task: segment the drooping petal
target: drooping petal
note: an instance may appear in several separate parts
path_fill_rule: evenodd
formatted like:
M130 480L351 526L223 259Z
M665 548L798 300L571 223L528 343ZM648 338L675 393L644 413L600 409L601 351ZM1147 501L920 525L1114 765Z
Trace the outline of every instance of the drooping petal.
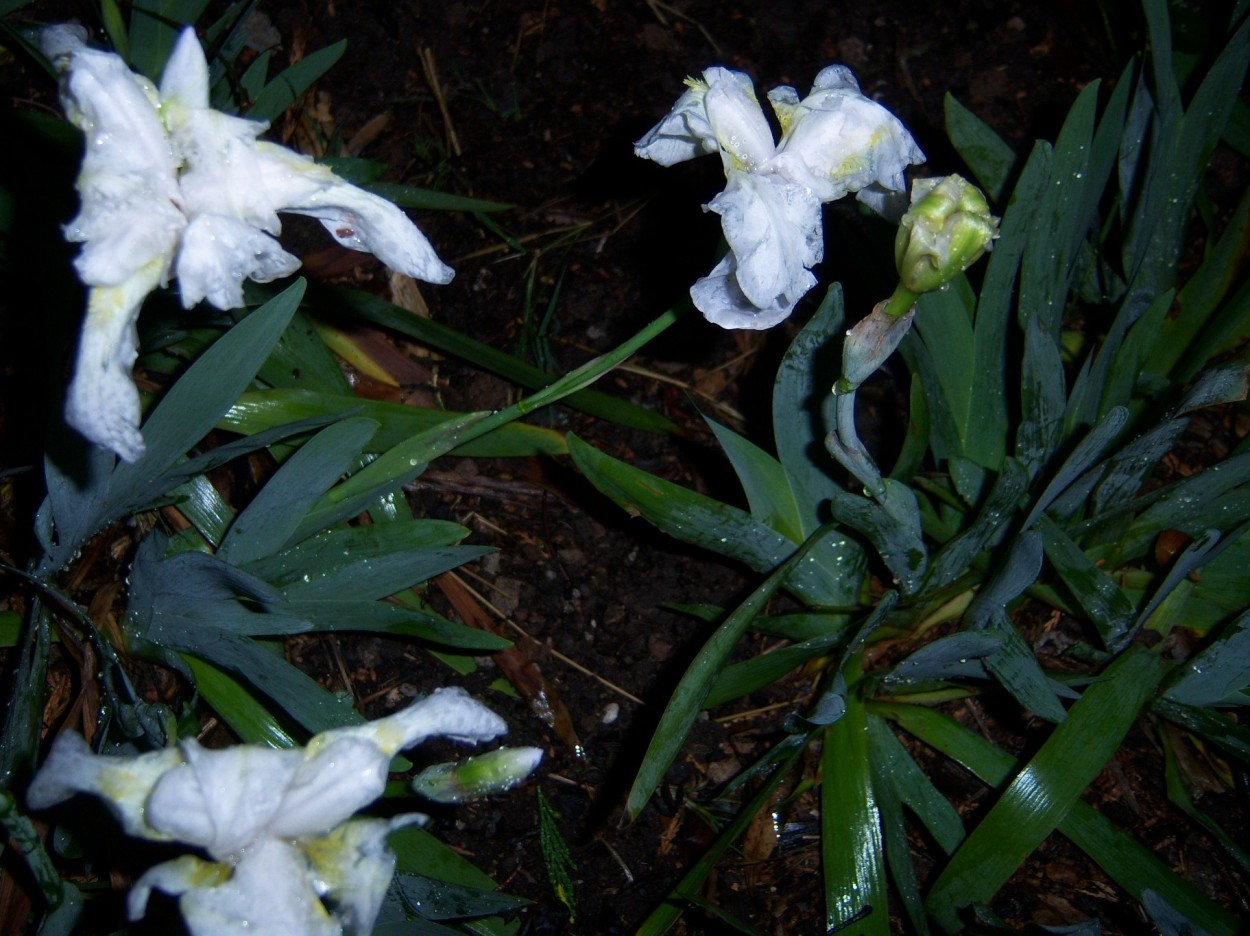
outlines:
M306 858L294 844L265 838L241 857L230 880L214 887L193 887L182 892L179 905L191 936L341 936L341 927L322 904L316 892Z
M403 211L391 202L348 183L323 166L280 146L258 141L255 148L258 159L259 179L268 191L276 210L316 217L338 242L348 248L371 253L393 270L427 282L446 285L454 276L454 271L440 260L430 243Z
M353 934L366 934L371 932L395 870L396 858L385 840L390 832L407 825L424 824L427 818L420 814L405 814L389 820L364 819L343 823L324 836L302 840L299 844L309 860L317 891L337 906L337 916L342 917Z
M147 820L146 806L149 795L162 776L183 763L182 751L172 748L136 756L103 756L94 754L78 732L66 731L57 736L47 757L27 788L26 803L33 810L43 810L64 801L79 793L88 793L102 798L130 835L158 841L168 840L168 836L153 828Z
M186 762L163 776L152 791L147 804L148 823L172 838L203 848L217 860L229 860L265 836L304 757L299 750L276 750L248 744L216 750L205 749L191 738L180 744Z
M924 161L924 156L902 123L884 107L863 95L851 72L843 66L830 66L818 74L812 93L796 105L780 145L774 166L791 180L809 187L823 203L851 193L879 212L896 218L906 207L905 167Z
M735 275L742 294L759 309L791 308L816 282L810 268L820 261L823 251L820 221L820 205L808 190L777 175L758 173L732 172L724 191L715 197L706 208L721 215L724 233L735 260Z
M88 439L115 452L126 461L135 462L144 454L145 446L139 429L140 401L131 374L138 347L137 322L142 301L164 277L164 260L158 257L117 286L95 286L88 292L88 307L80 335L74 371L66 394L65 421Z
M230 864L218 862L209 862L195 856L186 855L152 867L137 879L132 886L127 899L127 909L129 918L134 921L144 917L152 890L159 890L172 896L179 896L191 890L215 887L230 879L232 868Z
M718 151L719 145L708 121L703 103L708 87L705 81L691 78L687 80L687 89L679 98L668 114L635 143L635 155L666 166Z
M308 744L309 755L314 756L326 747L345 737L367 739L388 757L434 736L440 736L466 743L487 741L506 733L506 725L501 717L459 687L441 688L425 698L394 714L360 725L329 730L313 737Z
M697 280L690 289L691 300L708 321L725 329L767 329L781 322L791 314L794 305L780 302L765 306L757 306L743 293L738 281L736 261L733 252L728 252L708 275Z

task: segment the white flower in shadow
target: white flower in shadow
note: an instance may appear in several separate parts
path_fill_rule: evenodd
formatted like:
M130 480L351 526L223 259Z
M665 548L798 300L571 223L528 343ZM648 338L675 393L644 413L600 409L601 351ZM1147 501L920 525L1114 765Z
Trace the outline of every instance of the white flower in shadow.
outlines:
M131 757L94 755L79 734L62 733L27 791L27 804L33 809L45 809L82 792L103 798L128 834L156 841L179 841L202 850L210 860L189 854L153 867L136 881L128 898L131 919L143 917L152 889L175 895L192 936L223 936L245 932L258 936L337 936L346 924L353 935L368 936L394 872L395 858L385 842L389 831L426 819L417 813L386 819L351 818L383 793L392 756L435 735L469 743L490 740L506 731L502 719L460 689L444 689L396 714L366 724L327 731L313 737L305 748L280 750L251 745L209 750L188 739L174 748ZM532 770L541 753L530 750L526 762Z
M129 70L120 56L88 48L81 28L59 25L41 33L42 48L62 76L61 98L68 119L82 130L87 140L78 185L82 208L64 230L68 240L85 244L74 264L90 295L75 371L67 395L66 420L85 436L133 462L143 455L138 396L129 376L137 351L136 320L144 297L175 273L185 308L204 300L223 310L241 306L243 280L266 282L295 272L300 262L278 244L280 211L317 217L341 245L377 255L390 268L424 281L444 284L454 275L407 216L394 204L352 185L298 153L257 139L268 125L227 115L209 107L208 65L193 29L183 31L165 68L159 89Z
M816 283L811 270L823 257L820 205L851 194L883 215L897 219L906 206L904 168L925 158L901 122L882 106L863 95L849 69L832 65L818 75L811 94L801 100L792 87L777 88L768 95L783 132L777 144L747 75L721 67L707 69L701 79L691 79L671 112L635 144L636 155L667 166L708 153L719 153L727 179L726 189L704 207L722 216L722 228L730 250L709 275L696 282L690 291L695 305L710 321L727 328L768 329L786 318L803 295Z

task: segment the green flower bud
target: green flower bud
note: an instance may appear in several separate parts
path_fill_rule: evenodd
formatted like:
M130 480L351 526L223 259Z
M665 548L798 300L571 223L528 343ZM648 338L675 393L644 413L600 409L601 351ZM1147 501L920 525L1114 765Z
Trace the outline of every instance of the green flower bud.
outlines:
M901 220L895 243L896 264L903 289L918 294L939 289L969 267L987 251L998 234L998 219L991 215L986 201L980 190L957 174L940 179L920 179L913 182L911 207Z
M444 763L427 768L412 780L412 787L416 793L436 802L459 803L507 791L523 781L537 765L542 756L541 748L501 748L487 754L466 758L459 762Z

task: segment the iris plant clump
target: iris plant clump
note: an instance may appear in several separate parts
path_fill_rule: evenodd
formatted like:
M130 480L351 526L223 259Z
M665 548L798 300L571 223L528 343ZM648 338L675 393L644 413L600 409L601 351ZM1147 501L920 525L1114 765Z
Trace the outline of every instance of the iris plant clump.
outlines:
M1244 256L1250 195L1223 229L1201 231L1206 250L1188 283L1176 275L1206 163L1229 122L1250 57L1250 18L1245 1L1209 67L1177 75L1166 3L1143 0L1152 54L1131 61L1108 96L1093 82L1080 93L1057 139L1020 155L951 99L947 127L977 184L955 175L907 182L907 170L925 160L908 129L837 64L821 70L806 98L787 86L769 92L778 138L744 73L711 66L636 145L636 155L666 165L718 154L727 183L705 208L719 215L728 252L689 292L704 317L723 328L768 329L783 322L812 288L825 250L821 206L850 194L895 225L896 290L851 325L836 283L793 339L774 380L771 448L710 422L743 487L747 508L720 502L612 458L572 435L512 422L560 399L639 428L672 425L585 389L683 314L670 309L628 341L498 412L454 413L360 400L305 317L318 314L298 279L170 367L179 372L139 430L136 321L144 298L176 277L183 305L243 306L243 285L288 277L300 263L278 243L281 211L317 217L337 241L425 282L447 283L453 274L401 209L297 153L259 139L266 125L212 108L208 65L194 30L171 27L181 4L135 4L131 33L173 50L157 85L70 25L43 30L37 43L60 79L65 115L86 136L77 214L65 228L89 302L63 416L91 445L55 421L28 568L10 571L31 587L0 742L0 818L43 896L47 932L71 932L82 901L23 807L45 811L82 792L102 799L128 835L193 850L141 872L129 893L129 916L144 917L153 890L175 897L194 936L369 933L376 923L421 933L452 927L455 912L419 897L450 886L476 933L505 934L495 914L520 906L435 842L401 843L421 815L358 816L384 794L395 755L435 735L476 743L502 735L504 720L459 689L443 689L402 711L370 723L278 653L285 636L358 630L421 644L466 672L508 641L440 617L413 588L485 553L459 524L410 516L399 493L438 456L567 454L601 492L670 535L741 564L760 580L737 607L692 609L714 627L664 709L625 804L631 818L646 808L703 711L804 674L777 744L722 791L730 820L639 930L657 936L693 905L717 860L757 817L790 804L782 785L816 764L820 827L826 930L886 936L901 914L916 933L994 923L986 908L1019 864L1057 830L1098 864L1163 932L1237 933L1232 916L1081 798L1136 722L1158 733L1170 796L1245 867L1245 853L1192 803L1173 744L1187 732L1218 778L1250 760L1250 735L1220 711L1250 701L1246 568L1250 563L1250 444L1180 480L1151 477L1199 408L1246 399ZM125 573L126 609L106 631L64 582L90 540L124 519L138 541ZM895 464L882 469L856 434L855 390L897 352L910 376L909 411ZM54 631L102 701L91 744L148 753L100 755L75 731L61 731L39 764ZM504 749L420 772L409 789L447 804L510 789L537 766L539 749ZM196 713L145 700L129 682L134 659L174 670L245 744L208 750L183 731ZM932 704L984 695L1017 709L1038 734L1021 758L970 732ZM905 731L993 788L977 816L956 809L895 733ZM1081 632L1062 671L1038 656L1012 617L1023 602L1046 602ZM428 328L377 298L337 290L334 308L457 353L481 345ZM238 509L208 476L235 456L273 449L273 475ZM935 847L921 879L907 807ZM534 371L494 351L482 357L533 388ZM207 31L237 49L238 6ZM1164 532L1189 543L1167 565L1151 557ZM781 641L757 657L736 653L752 630ZM572 909L566 848L552 887ZM1091 333L1078 362L1065 355L1077 323ZM199 450L215 425L242 438ZM421 877L434 860L460 885ZM101 17L125 39L115 3Z

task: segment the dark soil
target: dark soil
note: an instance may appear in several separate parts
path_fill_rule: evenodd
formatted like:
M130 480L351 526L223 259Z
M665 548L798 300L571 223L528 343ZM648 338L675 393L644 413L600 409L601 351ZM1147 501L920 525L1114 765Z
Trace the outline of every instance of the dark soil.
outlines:
M1068 106L1085 83L1119 73L1118 56L1142 43L1120 23L1104 24L1097 4L959 0L933 8L894 0L867 5L791 0L765 4L684 0L671 7L634 0L362 3L262 2L288 56L348 39L343 61L274 131L304 150L363 140L358 154L388 163L388 179L516 204L493 219L525 248L516 251L469 214L423 214L418 220L458 275L450 287L421 290L434 320L560 371L618 343L673 303L713 263L717 223L699 209L722 182L715 159L664 170L633 157L631 143L668 110L688 76L720 63L749 72L760 90L791 83L804 94L818 70L833 61L851 65L864 88L901 116L931 159L926 175L959 169L943 135L943 96L950 92L1020 149L1055 133ZM631 933L703 851L713 833L685 803L707 795L764 751L815 684L799 675L744 705L699 724L652 806L631 826L621 824L622 800L670 691L709 630L666 605L734 603L756 582L737 569L665 539L592 493L565 462L450 460L436 465L413 486L410 500L417 515L455 519L501 551L462 574L480 608L490 603L569 712L583 755L518 700L489 687L502 675L490 658L463 680L424 653L375 639L319 638L293 643L291 655L334 690L347 689L372 716L437 685L461 681L509 718L512 743L539 744L549 752L536 780L510 795L435 813L434 828L509 891L535 901L520 915L525 933ZM614 374L602 388L663 413L685 429L680 439L627 430L565 410L541 417L665 478L737 500L729 468L716 457L699 411L766 439L767 390L777 356L810 309L810 299L790 323L770 334L726 333L691 317L649 348L639 362L649 373ZM804 934L824 931L815 802L800 795L778 818L778 832L729 855L705 896L766 933ZM1097 915L1110 933L1144 931L1133 904L1057 835L1005 887L993 908L1010 923L1072 924ZM1209 843L1172 815L1163 796L1161 762L1143 735L1093 791L1173 867L1187 866L1201 887L1230 901L1236 882L1211 864ZM858 244L881 240L883 231L847 205L830 208L822 282L846 280L849 309L868 310L888 276ZM514 399L516 389L461 362L416 358L411 372L429 379L402 394L459 409L493 408ZM557 810L575 862L575 922L553 894L540 856L535 786ZM928 752L914 751L964 811L975 815L989 800L984 788ZM1010 747L1025 745L1025 728L969 702L957 714ZM901 395L886 380L871 399L885 445L897 436ZM383 270L353 255L348 278L381 294L388 288ZM692 911L681 924L689 934L721 932L723 925ZM463 609L431 590L448 614Z

